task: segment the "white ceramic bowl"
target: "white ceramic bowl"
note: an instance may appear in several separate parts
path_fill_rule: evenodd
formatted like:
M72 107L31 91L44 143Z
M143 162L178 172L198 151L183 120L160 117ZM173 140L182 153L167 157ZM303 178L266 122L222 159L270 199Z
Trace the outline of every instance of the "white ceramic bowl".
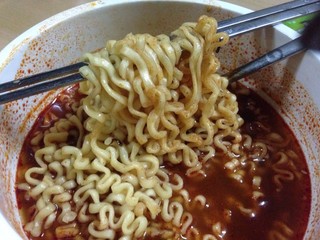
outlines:
M131 1L106 0L83 5L64 12L46 20L27 31L12 42L0 52L0 83L19 77L66 65L77 60L85 52L95 50L102 47L107 39L119 39L129 32L140 33L147 32L153 34L168 33L176 28L186 21L196 21L200 15L205 14L221 19L249 12L249 10L227 3L216 1L198 0L154 1L150 2L141 0ZM313 52L306 52L272 67L255 76L255 82L250 81L245 83L254 89L275 107L289 125L295 134L306 156L312 181L312 203L308 226L304 239L317 239L320 234L320 114L320 86L319 82L320 70L320 55ZM15 175L19 153L25 137L37 116L59 91L54 91L28 98L0 106L0 183L0 227L1 239L26 239L21 225L16 202L15 189ZM275 47L288 41L297 35L294 31L282 25L272 28L265 29L257 32L233 39L235 48L225 47L220 55L224 69L230 69L248 61L258 53ZM288 76L286 69L290 71L296 80Z

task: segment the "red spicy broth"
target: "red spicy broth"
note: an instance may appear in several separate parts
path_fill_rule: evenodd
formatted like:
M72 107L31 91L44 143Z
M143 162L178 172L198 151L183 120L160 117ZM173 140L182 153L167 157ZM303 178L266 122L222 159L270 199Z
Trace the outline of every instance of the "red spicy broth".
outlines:
M189 204L188 211L193 215L193 222L190 228L198 229L199 235L181 235L177 228L174 238L189 239L194 236L194 239L202 239L203 235L211 233L213 224L216 228L217 239L235 240L264 239L302 239L307 226L311 200L311 188L308 170L303 153L292 132L275 110L254 92L238 84L234 91L237 96L239 105L239 114L245 121L240 133L250 135L253 142L265 141L269 151L265 156L259 158L259 147L244 150L249 157L246 161L242 162L239 173L248 172L239 179L231 176L237 172L226 168L226 164L232 159L219 152L204 164L203 174L191 177L186 176L186 168L182 166L165 165L161 167L167 168L171 175L177 173L184 179L184 187L189 193L189 199L185 204ZM44 131L53 125L54 121L73 111L72 105L79 103L81 96L77 91L78 87L74 86L61 93L56 100L43 111L27 136L21 151L16 180L17 184L24 182L24 174L27 169L36 165L34 158L34 150L30 143L36 133ZM23 222L27 222L32 215L32 211L35 200L30 198L26 200L24 191L16 189L18 204ZM56 225L53 225L39 237L32 237L28 235L30 239L57 239L54 234ZM62 239L88 239L88 234L84 223L77 237ZM199 195L206 196L206 203L204 207L193 201ZM159 216L155 222L163 229L171 229L172 225L164 223ZM254 200L251 194L256 189L260 190L265 194ZM280 162L281 152L287 153L292 161ZM254 176L260 176L262 180L258 188L252 184ZM147 234L140 239L161 239L160 235L152 237ZM293 179L287 177L288 171L293 173ZM68 139L68 143L72 145L73 139ZM177 193L173 198L182 198ZM275 182L275 174L281 172L278 176Z

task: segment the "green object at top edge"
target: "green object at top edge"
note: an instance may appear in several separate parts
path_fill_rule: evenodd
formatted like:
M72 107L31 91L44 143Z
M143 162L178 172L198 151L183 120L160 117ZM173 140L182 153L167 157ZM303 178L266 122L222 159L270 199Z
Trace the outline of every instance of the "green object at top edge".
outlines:
M285 25L299 32L303 30L306 25L316 14L312 13L314 14L310 14L289 20L283 22Z

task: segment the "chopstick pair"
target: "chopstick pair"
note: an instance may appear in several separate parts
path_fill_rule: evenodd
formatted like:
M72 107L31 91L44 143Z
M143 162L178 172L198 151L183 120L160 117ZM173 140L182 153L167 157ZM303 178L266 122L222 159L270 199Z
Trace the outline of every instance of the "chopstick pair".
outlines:
M257 58L246 64L223 75L227 77L230 83L234 82L263 68L284 59L308 49L315 49L319 50L320 40L320 32L319 28L320 20L320 16L319 14L305 30L301 36L279 47L268 52L262 56ZM228 33L230 37L243 33L247 31L252 31L256 29L282 21L291 19L294 14L297 17L314 13L319 12L320 1L311 1L306 5L302 3L306 1L293 1L285 4L278 5L274 7L274 14L268 15L268 9L263 9L259 11L251 13L253 20L246 21L247 15L242 15L238 17L226 20L219 23L222 31ZM281 11L284 7L291 8L289 11ZM261 13L265 17L258 18ZM241 23L235 23L237 18Z
M313 13L320 11L320 0L294 0L296 1L289 2L236 17L218 22L218 32L226 32L231 37L232 37L245 33L286 20ZM0 104L2 104L22 98L48 91L76 83L84 80L78 70L80 67L85 65L86 63L81 62L72 65L42 73L0 84ZM276 54L279 60L298 52L302 51L304 49L298 40L293 40L291 45L280 51L286 54L280 54L280 57ZM266 63L261 64L261 63L254 65L255 68L250 67L240 71L234 71L226 75L230 77L229 81L234 81L251 72L266 65ZM279 52L276 48L274 53L278 53ZM267 65L272 64L268 60Z
M258 70L284 59L294 55L308 49L315 50L320 50L320 27L319 29L320 21L320 16L319 12L316 16L312 16L312 18L303 29L301 36L297 37L296 39L292 40L285 44L268 52L262 56L257 58L246 64L235 69L224 75L229 81L231 83L240 79L257 71Z
M66 86L85 80L79 72L79 68L87 64L83 62L79 62L68 66L33 75L23 78L0 84L0 105L9 102L41 93Z

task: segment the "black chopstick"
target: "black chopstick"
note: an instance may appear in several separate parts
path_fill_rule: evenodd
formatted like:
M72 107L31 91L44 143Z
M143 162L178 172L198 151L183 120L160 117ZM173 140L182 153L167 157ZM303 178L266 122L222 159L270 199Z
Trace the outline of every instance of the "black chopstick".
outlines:
M43 92L62 87L84 80L78 71L81 66L85 65L85 63L78 63L72 65L46 72L2 84L0 84L0 104L2 104L15 100L37 94ZM302 4L300 0L292 2L291 7L282 11L277 7L273 7L260 10L263 17L259 18L257 15L259 11L255 12L255 15L248 16L240 18L240 23L237 22L233 25L229 25L226 27L218 27L219 32L223 31L229 34L230 38L234 36L255 30L259 28L274 24L279 22L315 12L320 11L320 0L316 1L312 0L305 0L305 4ZM271 15L267 14L269 8ZM299 6L295 7L294 6L293 2ZM245 23L243 19L246 19Z

